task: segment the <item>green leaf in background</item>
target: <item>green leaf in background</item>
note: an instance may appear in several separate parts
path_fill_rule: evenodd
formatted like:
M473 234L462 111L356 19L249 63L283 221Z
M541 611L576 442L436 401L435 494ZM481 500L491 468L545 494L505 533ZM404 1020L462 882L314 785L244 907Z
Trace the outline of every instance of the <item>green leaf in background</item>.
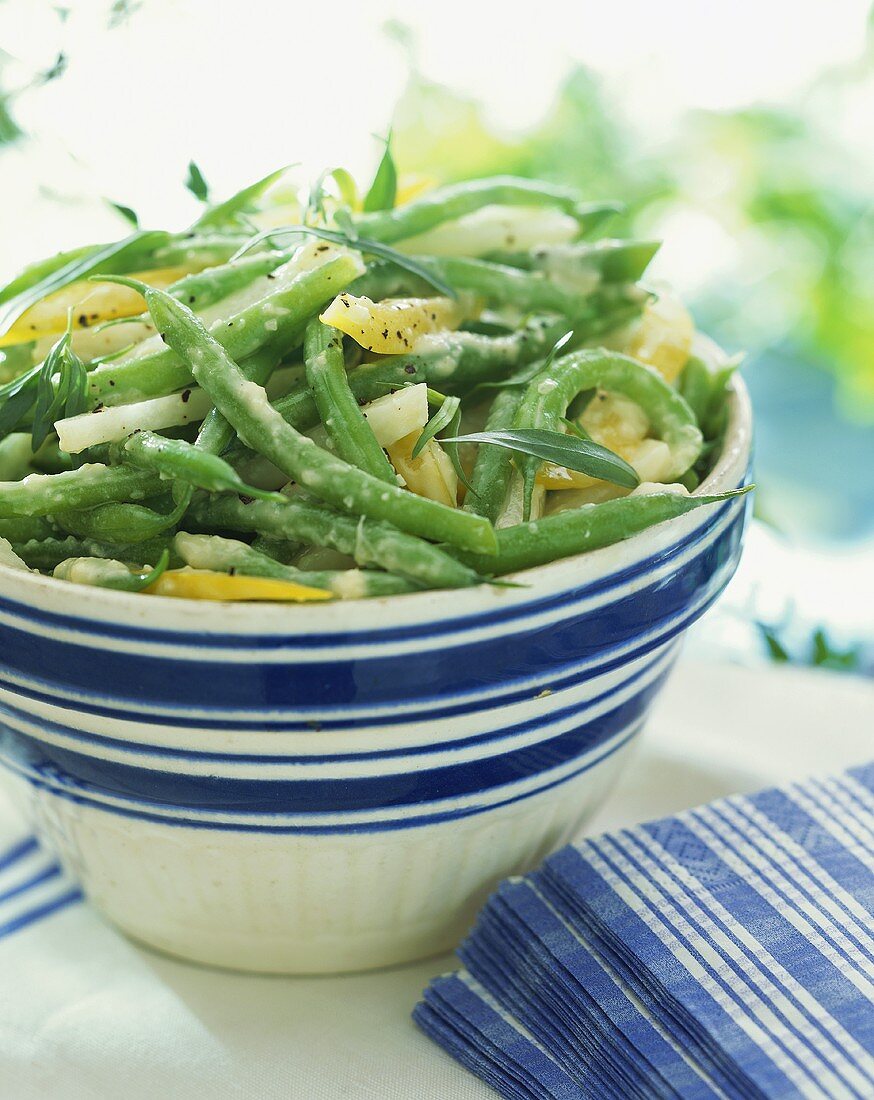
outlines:
M762 623L757 624L761 636L771 660L776 663L788 663L790 660L790 655L777 636L773 629Z
M815 631L811 641L811 652L810 663L815 667L820 667L842 671L854 671L859 668L861 661L860 649L856 647L846 650L839 650L830 642L823 627Z
M392 134L391 130L386 138L384 151L373 181L363 200L363 212L373 212L393 208L396 202L397 190L397 172L391 149Z
M830 641L824 627L817 628L808 639L806 650L794 646L790 649L780 638L775 628L761 621L755 623L771 661L779 664L794 663L809 667L829 669L835 671L858 672L863 661L859 646L844 650L839 649Z
M192 160L188 164L187 175L185 181L186 188L200 201L204 203L208 202L209 196L209 187L198 165Z
M515 452L532 456L575 471L631 489L640 484L638 476L633 468L624 459L597 443L545 429L529 428L490 431L457 436L445 441L454 443L469 442L499 446Z
M46 84L62 76L67 69L68 59L64 52L59 52L52 66L41 74L38 78L39 83Z
M110 10L108 25L110 30L123 26L142 5L142 0L113 0Z
M108 204L135 229L139 229L140 224L138 216L132 208L123 204L117 203L111 200L107 200Z

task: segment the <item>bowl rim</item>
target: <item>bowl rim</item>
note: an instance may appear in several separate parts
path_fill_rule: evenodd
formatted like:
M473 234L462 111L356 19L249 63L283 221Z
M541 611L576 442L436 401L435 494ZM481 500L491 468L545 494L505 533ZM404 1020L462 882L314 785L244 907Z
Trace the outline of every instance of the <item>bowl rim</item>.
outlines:
M523 604L604 578L676 543L679 536L703 525L696 511L648 528L617 543L508 575L524 587L498 588L485 584L464 589L439 589L359 600L339 600L293 606L263 602L203 601L157 596L144 599L139 594L79 585L0 564L0 598L76 619L135 625L151 630L227 635L342 634L477 616L517 604ZM752 411L748 391L742 379L736 373L728 388L728 418L723 447L712 471L691 495L706 495L736 488L746 476L752 445ZM703 526L714 520L711 507L705 507Z

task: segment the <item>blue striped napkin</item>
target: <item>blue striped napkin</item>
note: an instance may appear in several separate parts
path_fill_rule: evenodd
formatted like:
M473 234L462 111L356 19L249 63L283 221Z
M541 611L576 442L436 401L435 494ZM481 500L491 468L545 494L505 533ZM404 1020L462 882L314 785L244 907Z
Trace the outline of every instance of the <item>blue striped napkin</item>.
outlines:
M458 952L464 969L433 981L413 1015L424 1031L503 1096L515 1098L749 1098L806 1097L871 1099L874 1095L874 763L833 777L736 797L561 849L531 875L502 884L486 904L471 935Z

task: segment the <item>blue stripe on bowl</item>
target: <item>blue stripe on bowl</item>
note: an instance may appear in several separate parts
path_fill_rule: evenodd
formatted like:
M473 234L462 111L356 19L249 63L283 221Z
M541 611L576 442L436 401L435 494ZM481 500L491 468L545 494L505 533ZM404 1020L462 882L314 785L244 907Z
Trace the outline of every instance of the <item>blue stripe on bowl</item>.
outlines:
M7 626L0 628L4 665L13 673L34 681L36 669L47 669L43 685L116 699L133 695L134 703L210 710L247 709L259 702L269 708L335 709L353 703L359 708L383 707L387 704L420 704L423 698L450 705L466 693L505 687L517 677L548 676L571 652L576 660L594 660L632 642L644 631L675 621L701 593L715 595L736 565L745 517L742 508L728 527L680 570L647 585L645 568L636 571L641 586L593 611L575 614L573 597L563 597L567 618L541 627L507 632L494 637L432 651L369 657L358 660L326 660L309 663L254 663L167 659L152 654L136 655L63 642ZM188 639L194 652L203 644L200 635L176 635L176 641ZM418 636L430 637L433 624L422 624Z
M616 740L608 744L604 752L584 760L579 767L556 778L548 778L539 786L480 805L451 806L407 818L364 819L356 820L353 816L338 824L281 824L270 820L242 819L227 821L206 816L188 818L184 811L159 813L139 808L134 804L112 804L59 785L50 778L20 771L14 764L8 763L9 769L28 779L34 788L78 805L91 807L123 817L171 826L232 832L263 833L281 835L326 835L376 833L422 827L462 819L525 801L559 787L600 765L623 749L639 734L641 727L639 723Z
M500 742L537 729L546 724L553 725L572 715L582 716L640 680L662 662L666 674L672 666L675 655L661 648L656 656L633 671L627 678L598 694L523 722L495 727L487 732L436 743L432 737L424 743L406 745L402 747L343 753L292 755L214 752L201 749L158 746L153 743L121 739L83 731L65 724L34 716L27 711L0 701L0 714L11 720L10 735L30 735L40 740L39 730L82 744L84 752L93 745L93 755L101 756L101 748L155 758L156 764L160 761L230 762L234 764L299 764L303 766L346 762L379 761L431 753L436 749L456 751L492 742L497 752ZM453 716L468 715L475 712L460 707L453 709ZM296 727L282 727L273 724L270 731L283 732ZM320 740L318 732L308 729L314 741ZM120 712L119 716L122 721L126 716Z
M418 769L402 773L338 779L260 780L204 776L132 766L51 745L7 728L0 735L0 754L5 762L34 777L47 777L84 793L96 791L149 805L159 804L228 813L243 807L250 813L345 813L374 809L413 806L490 791L554 769L592 751L639 721L668 671L610 711L558 735L515 750L442 767ZM526 725L534 732L542 724L534 721Z

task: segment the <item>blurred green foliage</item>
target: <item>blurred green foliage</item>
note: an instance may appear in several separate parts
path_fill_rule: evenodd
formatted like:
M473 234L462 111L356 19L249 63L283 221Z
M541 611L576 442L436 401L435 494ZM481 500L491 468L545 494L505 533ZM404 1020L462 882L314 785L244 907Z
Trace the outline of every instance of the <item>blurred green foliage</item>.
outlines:
M395 154L402 170L451 179L509 171L577 185L593 198L620 198L628 205L627 227L650 233L678 213L691 214L739 246L718 263L702 254L701 271L709 276L692 301L700 320L728 344L755 350L786 340L834 373L846 414L874 421L874 148L868 126L868 148L855 148L851 124L874 92L874 51L868 46L852 66L820 75L787 106L757 106L729 112L693 111L680 118L668 141L654 145L592 73L577 66L564 78L550 111L530 133L509 136L496 133L477 104L413 71L394 118Z

